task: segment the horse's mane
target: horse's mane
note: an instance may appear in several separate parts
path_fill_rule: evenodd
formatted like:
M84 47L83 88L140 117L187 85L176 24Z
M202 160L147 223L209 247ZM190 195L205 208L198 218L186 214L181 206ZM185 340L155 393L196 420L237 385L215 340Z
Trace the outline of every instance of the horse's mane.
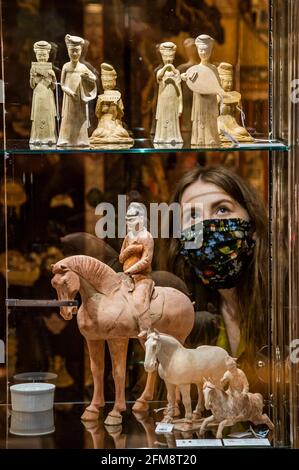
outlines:
M107 294L107 288L109 292L121 282L116 272L104 263L92 257L84 255L76 255L65 258L54 265L53 269L53 273L63 271L66 267L75 272L89 282L95 289ZM103 284L103 279L106 281Z
M165 338L168 343L172 343L174 345L179 344L177 345L183 346L179 340L175 338L171 335L164 333L160 333L159 331L159 335L161 338ZM155 334L155 332L151 333L149 334Z
M211 381L211 379L209 379L205 381L203 385L203 389L207 387L208 388L211 390L215 390L222 393L223 396L223 394L227 396L227 395L226 391L221 388Z

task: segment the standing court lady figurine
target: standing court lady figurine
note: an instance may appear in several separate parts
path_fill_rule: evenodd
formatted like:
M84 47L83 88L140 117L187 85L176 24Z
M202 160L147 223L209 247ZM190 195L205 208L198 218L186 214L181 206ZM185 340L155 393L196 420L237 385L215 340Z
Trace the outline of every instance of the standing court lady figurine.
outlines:
M193 93L187 85L185 81L182 81L183 106L183 110L181 118L181 132L191 132L191 113L192 107ZM197 48L195 44L195 39L190 37L185 39L183 44L186 56L188 60L184 63L178 66L178 69L181 74L185 73L189 68L193 66L198 64L200 60L197 52Z
M88 102L94 99L97 91L96 84L96 77L88 68L88 67L80 62L80 58L85 40L80 37L72 36L67 34L65 40L68 52L71 61L64 64L61 75L61 85L63 92L62 117L61 126L57 146L85 147L89 147L88 132L89 125L88 110Z
M217 95L223 96L224 92L220 84L220 80L217 69L214 65L210 63L210 59L213 47L214 41L210 36L204 34L197 37L195 42L199 56L201 60L200 64L190 67L187 72L182 74L182 79L187 81L187 85L193 92L193 100L191 116L192 128L191 145L198 146L202 145L211 146L220 146L220 140L218 132L217 121L219 113L217 99Z
M48 62L51 46L47 41L39 41L34 44L33 48L36 55L37 62L32 62L30 73L30 85L33 90L33 96L31 114L32 125L29 143L35 145L55 145L57 140L55 126L56 108L53 90L55 89L56 77L52 67L52 63Z
M161 54L164 65L161 69L159 69L156 76L159 86L156 115L156 128L154 140L155 143L179 143L183 142L180 131L179 118L183 110L183 106L181 84L181 79L179 71L174 67L173 63L176 49L176 45L171 42L165 42L161 44L159 49Z

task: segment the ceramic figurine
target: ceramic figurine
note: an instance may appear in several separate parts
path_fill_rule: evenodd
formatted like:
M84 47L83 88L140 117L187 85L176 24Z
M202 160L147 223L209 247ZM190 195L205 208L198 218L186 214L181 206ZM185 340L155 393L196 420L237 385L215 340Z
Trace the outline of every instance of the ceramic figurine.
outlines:
M226 362L227 370L221 380L221 384L222 388L228 387L226 391L231 395L243 393L246 394L249 392L249 384L247 378L245 374L242 370L237 367L237 363L235 358L229 357Z
M151 326L151 320L149 308L151 296L154 288L154 282L149 275L151 271L151 265L154 249L154 243L152 235L145 229L146 217L144 209L140 203L132 202L129 206L126 215L126 220L128 232L123 242L120 253L119 260L123 265L124 273L133 281L131 287L134 305L138 313L136 319L138 323L140 331L139 337L146 336L148 330Z
M233 86L233 66L228 63L222 63L218 66L218 70L223 90L226 92L226 96L219 102L220 110L220 114L218 118L218 130L222 141L226 142L230 140L226 134L230 135L237 140L241 142L249 142L254 141L254 138L249 134L245 128L238 124L237 118L242 111L241 104L241 96L239 92L232 90Z
M116 88L116 82L117 74L114 68L110 65L106 63L101 63L101 80L104 92L98 96L96 108L96 115L98 119L98 123L97 127L90 138L90 142L92 145L103 144L133 144L133 140L129 135L127 131L123 126L122 121L124 114L124 108L120 92Z
M203 402L202 389L205 376L213 377L214 382L219 383L226 369L226 361L230 355L222 348L215 346L200 346L195 349L185 349L178 340L171 336L154 331L149 333L145 345L145 356L144 367L147 372L153 372L158 367L158 372L160 376L166 384L168 405L167 412L163 421L168 422L173 422L176 403L176 386L180 390L185 410L185 425L192 427L192 413L190 393L191 384L196 384L198 392L198 401L194 413L195 418L200 418L203 407Z
M223 429L228 426L232 426L239 422L251 421L254 424L265 424L273 431L274 425L266 414L263 413L263 396L259 393L251 393L242 391L248 389L243 374L238 374L240 378L236 381L234 378L231 387L228 391L225 391L210 379L205 381L203 388L205 408L212 411L212 415L205 419L202 424L200 430L200 435L203 435L208 425L217 423L218 427L216 436L217 440L222 438ZM224 374L222 384L226 382L228 375Z
M116 394L114 407L106 419L105 424L110 425L120 424L122 420L121 412L126 409L125 392L126 370L126 359L129 338L137 338L139 331L138 324L135 319L138 315L131 289L135 286L129 285L124 279L127 275L117 273L107 265L89 256L79 255L66 258L52 266L53 277L52 284L56 290L59 299L72 300L79 291L82 302L78 312L77 319L80 332L85 337L88 347L94 384L94 391L92 400L82 416L82 420L97 420L99 415L99 409L105 405L104 396L104 360L105 340L107 340L112 362L112 372L115 383ZM152 322L159 330L174 336L183 344L191 331L194 323L194 309L189 297L172 287L155 287L150 304L150 310ZM145 390L132 409L136 412L146 411L148 407L148 401L153 400L156 373L148 374ZM73 314L77 313L76 307L60 307L60 312L65 320L70 320ZM125 272L135 265L131 264L134 254L125 260ZM141 234L137 233L138 241L137 245L143 245ZM140 259L141 265L146 260Z
M196 38L195 42L199 56L201 60L200 64L190 67L186 72L182 74L182 79L186 81L187 85L193 92L193 100L191 116L192 126L191 145L196 146L220 146L220 140L218 132L217 121L219 113L217 99L217 95L223 96L224 92L221 87L218 72L216 67L210 63L210 59L213 47L214 40L208 35L201 35Z
M157 63L159 64L154 70L153 75L151 78L151 84L153 81L153 98L151 103L152 115L152 121L150 133L152 139L155 134L156 126L156 113L158 94L159 86L156 79L157 73L163 66L164 65L161 56L159 48L160 48L160 44L158 42L155 46L157 58Z
M65 39L70 61L63 66L61 76L61 87L63 91L62 117L61 124L57 146L66 147L89 147L88 132L89 123L88 110L88 102L92 100L96 97L96 76L83 64L80 61L84 41L81 37L73 36L66 34Z
M157 72L157 81L159 86L156 113L156 127L154 139L154 143L178 143L183 142L180 131L179 117L182 113L183 105L181 83L181 77L179 71L174 67L173 63L176 49L176 45L171 42L165 42L160 45L159 49L161 54L164 65Z
M187 85L185 81L182 81L183 107L183 111L181 117L181 132L191 132L191 116L193 93ZM187 62L180 65L178 69L181 74L185 73L189 68L199 63L199 58L197 50L195 43L195 39L190 37L190 38L185 39L183 45L184 45L185 53L187 58Z
M32 124L29 144L34 145L55 145L57 139L55 125L56 109L53 89L55 89L56 81L56 77L51 62L48 62L51 46L47 41L39 41L34 44L33 48L36 56L37 62L32 62L30 72L30 85L33 90L33 96L31 112L31 118Z

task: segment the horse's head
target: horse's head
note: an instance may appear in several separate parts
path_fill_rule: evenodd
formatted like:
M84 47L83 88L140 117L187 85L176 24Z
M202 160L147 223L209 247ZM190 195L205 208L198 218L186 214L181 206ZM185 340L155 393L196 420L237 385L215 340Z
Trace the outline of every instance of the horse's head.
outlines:
M146 342L145 343L145 354L144 367L147 373L148 372L152 372L156 370L157 366L157 355L159 350L160 344L160 336L158 330L153 330L155 331L149 331Z
M203 391L205 407L207 410L211 409L212 404L214 395L216 390L216 386L212 383L211 379L204 379L203 387Z
M52 271L54 275L51 281L52 286L56 289L58 298L60 300L74 300L75 297L80 287L80 281L79 277L76 273L72 271L61 261L52 266ZM72 315L77 313L77 307L68 307L64 306L60 308L60 312L62 316L65 320L72 320Z

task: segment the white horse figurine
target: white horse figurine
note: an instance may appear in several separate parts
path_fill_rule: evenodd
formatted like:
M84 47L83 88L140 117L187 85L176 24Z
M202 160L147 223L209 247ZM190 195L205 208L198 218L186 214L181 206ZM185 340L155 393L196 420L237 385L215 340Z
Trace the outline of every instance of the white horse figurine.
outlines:
M182 346L180 342L172 336L165 334L161 334L156 330L148 334L145 344L145 356L144 367L147 372L153 372L157 367L157 362L159 376L166 382L168 406L163 422L173 422L174 414L176 403L176 386L180 390L185 410L185 417L184 421L188 427L192 425L192 412L190 392L191 384L196 384L198 392L198 400L197 405L194 411L195 418L200 418L203 405L202 389L205 376L212 377L218 385L226 370L226 361L229 356L225 350L216 346L200 346L195 349L188 349Z
M259 393L245 393L233 394L225 391L219 387L209 379L204 382L203 390L206 409L211 410L212 415L205 419L202 424L200 430L200 435L203 435L208 425L214 423L219 423L217 431L216 438L221 439L224 427L232 426L238 422L250 421L254 424L265 424L272 430L274 429L274 425L266 414L263 414L263 396Z

